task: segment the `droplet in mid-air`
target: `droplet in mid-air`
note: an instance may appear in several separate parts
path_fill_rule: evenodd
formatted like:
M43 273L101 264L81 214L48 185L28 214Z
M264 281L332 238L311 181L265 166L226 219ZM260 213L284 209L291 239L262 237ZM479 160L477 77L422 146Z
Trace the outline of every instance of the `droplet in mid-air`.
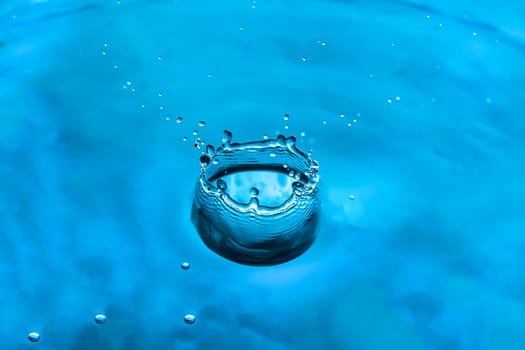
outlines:
M30 332L28 336L28 340L31 342L38 342L40 339L40 334L36 332Z
M179 117L176 118L176 122L180 124L181 122L182 124L183 118L179 116Z
M196 319L196 317L195 316L191 314L188 314L184 316L184 321L186 324L190 324L190 325L195 323Z
M95 323L100 324L104 324L106 321L107 317L103 314L97 314L94 319Z
M206 126L206 122L204 121L200 121L198 124L199 127L203 127Z
M190 269L190 263L188 262L183 262L181 265L181 269L183 270L187 270Z

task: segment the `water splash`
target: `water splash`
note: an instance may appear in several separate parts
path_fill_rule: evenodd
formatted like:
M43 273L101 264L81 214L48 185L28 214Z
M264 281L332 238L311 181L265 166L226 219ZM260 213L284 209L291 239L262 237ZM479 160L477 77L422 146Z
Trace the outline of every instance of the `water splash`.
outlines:
M230 260L242 264L260 266L276 265L294 259L306 251L315 239L320 211L318 163L296 147L296 138L279 135L276 139L242 143L232 143L232 133L225 130L221 146L215 150L212 146L206 147L206 153L201 156L201 173L195 192L192 210L192 220L202 240L210 250Z

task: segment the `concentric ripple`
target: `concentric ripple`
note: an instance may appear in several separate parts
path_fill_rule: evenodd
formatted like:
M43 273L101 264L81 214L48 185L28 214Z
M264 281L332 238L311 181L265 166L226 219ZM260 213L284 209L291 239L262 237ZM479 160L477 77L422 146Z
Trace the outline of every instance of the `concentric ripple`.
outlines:
M260 266L274 265L290 261L305 252L314 242L318 225L320 205L318 184L319 180L319 164L297 148L295 136L286 138L280 134L275 140L267 140L243 143L231 143L232 133L225 130L221 146L216 150L209 144L206 149L206 153L201 156L201 173L195 192L192 210L192 220L202 240L208 248L225 258L241 264ZM240 196L231 194L241 192L244 187L246 194L246 201ZM275 181L276 178L284 176L290 181ZM236 182L227 179L232 176L237 176ZM275 198L281 198L280 202L275 205ZM238 184L237 188L232 188L232 184ZM244 181L237 181L244 177Z

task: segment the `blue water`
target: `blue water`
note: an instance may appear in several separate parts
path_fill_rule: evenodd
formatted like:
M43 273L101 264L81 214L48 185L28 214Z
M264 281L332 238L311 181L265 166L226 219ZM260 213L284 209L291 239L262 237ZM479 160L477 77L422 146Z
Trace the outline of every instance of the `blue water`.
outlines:
M525 4L521 1L346 1L338 0L154 1L136 0L75 2L60 0L3 0L0 9L0 349L128 349L351 349L525 349L524 205L525 131ZM230 262L205 248L190 220L193 193L200 170L197 136L205 143L219 144L223 129L231 130L240 143L281 134L297 136L299 146L320 163L322 213L317 240L306 253L288 263L269 267L251 267ZM28 333L39 332L40 342L29 343ZM99 312L108 317L102 325L93 321ZM195 324L186 324L185 315L195 315ZM183 261L191 262L188 270L180 269Z

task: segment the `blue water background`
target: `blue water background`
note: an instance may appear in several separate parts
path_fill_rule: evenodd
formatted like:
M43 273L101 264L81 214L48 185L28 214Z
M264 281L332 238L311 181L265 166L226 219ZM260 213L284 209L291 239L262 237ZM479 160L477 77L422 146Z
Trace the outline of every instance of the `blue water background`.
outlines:
M323 1L319 0L173 1L1 1L0 7L0 349L149 349L448 349L525 349L525 224L524 220L525 4L521 1ZM218 145L224 128L233 131L234 141L256 140L281 134L297 136L299 146L320 162L323 215L318 240L308 252L292 262L269 268L248 267L229 262L210 252L199 239L190 221L192 193L199 173L199 151L194 146L194 129L203 141ZM105 325L95 325L92 317L101 311L109 317ZM39 331L41 340L33 345L26 339L30 331ZM182 321L186 313L196 314L197 322L190 326ZM185 259L193 265L187 272L179 268Z

